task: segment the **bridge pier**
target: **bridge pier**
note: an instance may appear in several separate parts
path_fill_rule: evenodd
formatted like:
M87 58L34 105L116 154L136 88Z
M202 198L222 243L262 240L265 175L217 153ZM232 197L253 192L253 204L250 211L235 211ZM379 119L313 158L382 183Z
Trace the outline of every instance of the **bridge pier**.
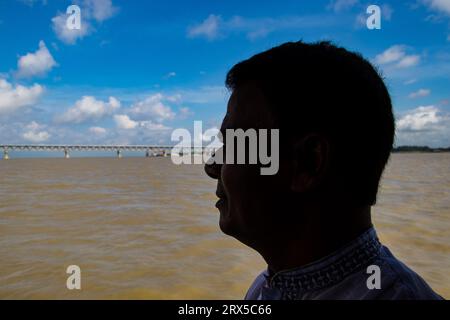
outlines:
M3 159L6 160L10 159L9 158L9 154L7 149L4 149L3 155Z
M70 150L66 149L64 151L64 157L65 159L69 159L70 157L69 151Z
M117 151L117 158L122 158L122 152L119 148Z

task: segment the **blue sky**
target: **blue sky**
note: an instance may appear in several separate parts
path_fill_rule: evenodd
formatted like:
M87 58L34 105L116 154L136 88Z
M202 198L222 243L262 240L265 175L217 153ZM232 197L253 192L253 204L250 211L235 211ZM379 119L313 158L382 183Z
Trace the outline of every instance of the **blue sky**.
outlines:
M330 40L349 49L360 52L382 71L392 96L397 120L397 145L450 146L450 0L360 1L356 0L294 1L195 1L81 0L77 1L47 0L0 0L0 144L30 143L57 144L169 144L172 130L181 127L193 130L193 120L203 120L203 130L219 126L225 111L228 93L223 84L226 72L234 64L256 53L287 41L307 41ZM69 30L66 26L66 7L76 3L81 9L81 30ZM366 26L366 9L371 3L381 7L381 30L369 30Z

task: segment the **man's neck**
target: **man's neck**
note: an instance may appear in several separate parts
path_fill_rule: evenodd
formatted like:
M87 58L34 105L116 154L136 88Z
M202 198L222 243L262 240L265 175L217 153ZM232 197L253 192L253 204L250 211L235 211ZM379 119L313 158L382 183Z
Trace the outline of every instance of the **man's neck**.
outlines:
M312 218L292 232L286 232L275 240L265 244L264 247L258 250L266 261L272 273L301 267L318 260L338 250L356 238L372 226L370 210L370 206L356 209L336 210L323 214L316 212L311 215ZM289 234L296 234L290 238Z

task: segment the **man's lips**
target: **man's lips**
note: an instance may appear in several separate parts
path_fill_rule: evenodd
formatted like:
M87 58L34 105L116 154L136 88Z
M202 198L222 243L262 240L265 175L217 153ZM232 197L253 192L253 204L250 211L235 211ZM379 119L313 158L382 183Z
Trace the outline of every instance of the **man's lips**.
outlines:
M224 193L223 192L219 192L219 190L216 191L216 196L220 199L226 199L226 197Z
M219 199L216 204L216 208L217 207L221 206L227 203L227 198L223 189L223 187L220 181L219 180L216 191L216 195Z
M215 207L219 209L221 208L219 207L222 207L227 204L227 200L225 199L220 199L216 202Z

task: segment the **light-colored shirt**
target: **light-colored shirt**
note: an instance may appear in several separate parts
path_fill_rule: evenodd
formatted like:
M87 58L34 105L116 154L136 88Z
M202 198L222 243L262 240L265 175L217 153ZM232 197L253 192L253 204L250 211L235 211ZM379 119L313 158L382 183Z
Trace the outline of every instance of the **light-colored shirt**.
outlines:
M349 299L353 300L366 299L443 299L434 292L421 277L393 256L389 249L380 243L375 231L372 227L343 248L317 261L296 269L279 272L270 277L268 270L263 271L255 280L246 294L245 300L286 300Z

